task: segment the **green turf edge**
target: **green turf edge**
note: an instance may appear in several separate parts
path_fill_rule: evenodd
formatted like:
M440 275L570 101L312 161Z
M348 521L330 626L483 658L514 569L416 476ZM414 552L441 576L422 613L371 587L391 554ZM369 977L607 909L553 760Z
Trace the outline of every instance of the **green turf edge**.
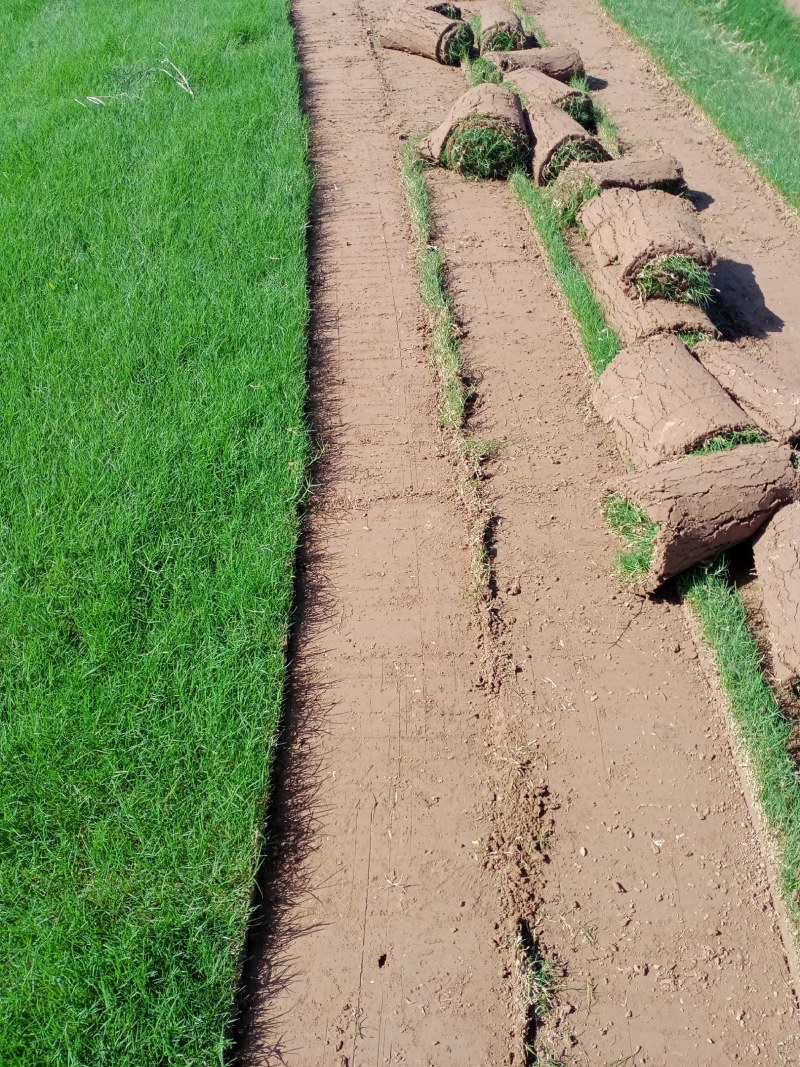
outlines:
M681 592L697 617L704 638L712 652L722 687L727 695L737 732L752 769L760 805L780 858L780 884L783 897L796 932L800 926L800 775L786 748L793 725L781 708L775 693L765 676L757 643L749 627L746 607L730 575L727 561L724 556L691 570L680 583Z
M594 295L585 274L574 260L568 245L560 218L546 190L535 187L524 172L516 172L510 179L513 191L529 215L546 256L552 273L575 320L593 376L597 379L618 353L621 347L619 336L608 324L602 307Z
M461 355L457 339L458 329L444 284L444 257L442 251L433 244L433 226L425 175L426 165L420 158L418 152L419 137L406 142L401 149L401 183L407 209L416 236L420 299L429 313L433 359L439 390L439 420L442 427L459 435L464 424L468 390L464 377Z
M729 451L741 445L764 443L768 439L766 434L760 430L752 427L713 436L691 452L690 455L705 455Z
M619 578L628 584L634 584L645 578L650 569L658 527L641 508L632 501L616 492L611 492L606 495L603 504L604 516L611 529L628 543L628 547L621 549L617 556L616 568Z
M705 112L741 153L795 210L800 210L800 170L796 163L796 146L800 138L800 110L797 85L768 75L762 64L733 40L728 45L719 25L703 19L699 6L684 0L599 0L602 6L632 38L644 47L664 70ZM774 8L776 0L767 0Z

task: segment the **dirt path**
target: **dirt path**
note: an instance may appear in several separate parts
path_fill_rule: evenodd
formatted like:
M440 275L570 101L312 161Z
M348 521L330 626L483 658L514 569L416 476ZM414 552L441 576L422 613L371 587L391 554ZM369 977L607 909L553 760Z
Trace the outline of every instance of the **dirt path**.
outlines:
M450 267L448 283L466 331L464 354L480 385L471 430L504 441L486 488L497 517L493 646L468 599L467 523L452 494L455 474L437 434L407 230L398 189L397 137L433 121L464 86L460 74L399 53L371 52L367 33L384 6L297 0L295 7L319 174L315 258L315 408L326 450L309 518L287 754L267 899L244 1062L251 1065L494 1067L523 1063L510 934L519 918L535 922L544 946L567 966L566 988L537 1042L571 1063L656 1065L794 1062L798 1054L795 998L760 839L752 822L721 709L699 662L683 611L671 604L628 602L609 573L615 547L596 507L603 484L623 467L607 436L588 415L586 368L520 209L505 186L469 184L437 171L431 181L438 235ZM668 149L684 160L694 188L749 187L747 173L703 173L680 115ZM735 242L730 245L786 319L793 313L766 263ZM768 197L748 200L782 238L776 253L788 258L796 240L772 216ZM497 692L485 692L486 655L505 667ZM565 3L547 5L553 19L567 19ZM659 95L642 74L641 99Z

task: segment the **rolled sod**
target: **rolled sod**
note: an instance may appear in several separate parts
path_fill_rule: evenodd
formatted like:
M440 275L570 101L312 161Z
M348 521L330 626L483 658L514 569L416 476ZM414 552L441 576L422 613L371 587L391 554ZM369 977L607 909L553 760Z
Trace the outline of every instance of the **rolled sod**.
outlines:
M695 353L700 362L751 417L760 426L779 442L788 442L800 439L800 374L789 376L777 373L760 361L755 354L737 346L708 339L695 346Z
M716 379L704 369L677 337L664 334L641 341L621 351L602 374L592 393L593 405L601 418L613 431L621 450L629 456L640 469L692 452L713 438L725 436L752 427L752 421L728 395Z
M523 68L507 74L505 82L519 93L524 106L528 107L532 100L541 105L552 105L560 108L577 121L581 126L594 125L594 112L591 99L588 94L565 84L533 68Z
M526 100L526 108L534 138L533 177L538 186L548 185L558 177L559 173L575 161L601 161L610 157L598 140L589 134L585 129L558 106L534 98Z
M694 565L746 540L758 532L779 508L794 501L797 490L797 473L793 467L791 449L784 445L768 443L741 446L728 451L688 456L661 464L622 479L613 486L615 498L626 501L641 512L653 526L652 549L647 570L637 576L637 584L643 592L652 593L668 580Z
M394 8L381 29L379 37L381 45L388 49L403 51L430 59L444 65L458 65L464 55L468 55L475 41L471 27L459 18L446 15L441 11L458 11L458 8L447 5L426 6L416 2L403 2Z
M624 158L601 162L575 163L564 176L577 181L586 176L599 190L614 188L627 188L635 190L658 189L673 194L678 194L686 188L682 165L671 156Z
M619 335L624 345L646 337L664 333L701 333L711 338L718 337L718 331L704 310L696 305L655 298L642 301L636 292L631 295L624 288L619 265L600 266L590 249L577 239L572 242L573 253L586 273L596 297L603 307L609 323Z
M493 51L510 51L525 48L527 37L520 19L516 14L499 4L489 3L481 5L479 10L480 20L479 46L481 54Z
M522 108L516 94L502 86L490 83L483 83L468 90L454 103L441 125L420 143L419 150L422 157L432 162L437 162L467 177L483 179L505 178L515 169L527 166L530 154L530 144Z
M693 205L688 201L657 189L610 188L588 202L581 210L579 220L585 229L598 263L603 266L618 264L622 283L626 290L645 299L656 296L681 302L705 303L711 294L710 270L715 264L714 252L706 243Z
M800 504L795 503L781 509L774 515L755 539L753 547L756 570L761 589L763 606L769 635L773 673L776 682L782 686L795 686L800 680Z
M484 56L493 62L504 72L511 72L526 69L534 69L559 81L568 82L574 77L582 77L585 73L584 65L580 54L573 48L557 46L507 51L486 51Z

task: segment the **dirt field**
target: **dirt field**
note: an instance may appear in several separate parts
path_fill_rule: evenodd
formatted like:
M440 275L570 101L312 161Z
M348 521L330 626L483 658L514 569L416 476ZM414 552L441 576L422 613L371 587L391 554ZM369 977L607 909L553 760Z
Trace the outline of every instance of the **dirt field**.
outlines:
M247 1065L486 1067L537 1062L522 1046L533 1037L540 1056L589 1065L788 1064L800 1060L795 953L772 887L771 866L723 709L682 607L630 598L611 574L615 545L598 509L603 486L624 467L608 435L589 414L587 368L521 209L505 184L471 184L442 171L430 172L433 210L469 370L479 381L470 430L505 442L490 466L486 492L495 517L495 598L482 610L469 601L468 521L455 492L456 473L438 431L409 231L399 186L399 139L435 122L464 85L462 73L407 55L374 49L369 34L385 10L377 2L297 0L295 8L317 172L313 394L317 431L326 445L309 514L293 672L293 702L262 927L254 942L253 995L241 1049ZM708 235L725 259L717 277L739 327L760 337L765 359L778 369L793 362L798 345L796 286L800 241L796 225L677 91L662 80L588 0L557 0L534 11L552 40L577 46L592 77L608 82L600 94L628 143L657 145L682 160ZM513 945L522 919L564 968L563 989L539 1033L533 1035L519 1000Z

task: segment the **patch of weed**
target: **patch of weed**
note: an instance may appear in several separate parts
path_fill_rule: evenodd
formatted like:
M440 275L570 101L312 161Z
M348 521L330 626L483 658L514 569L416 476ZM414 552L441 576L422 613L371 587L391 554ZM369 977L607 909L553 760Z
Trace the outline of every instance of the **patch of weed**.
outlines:
M559 175L549 188L551 202L558 215L561 225L567 228L574 228L577 223L577 217L581 209L587 202L600 193L600 189L587 174L577 174L572 168L568 168Z
M683 331L677 335L683 343L690 351L694 351L697 345L708 339L709 335L703 331Z

